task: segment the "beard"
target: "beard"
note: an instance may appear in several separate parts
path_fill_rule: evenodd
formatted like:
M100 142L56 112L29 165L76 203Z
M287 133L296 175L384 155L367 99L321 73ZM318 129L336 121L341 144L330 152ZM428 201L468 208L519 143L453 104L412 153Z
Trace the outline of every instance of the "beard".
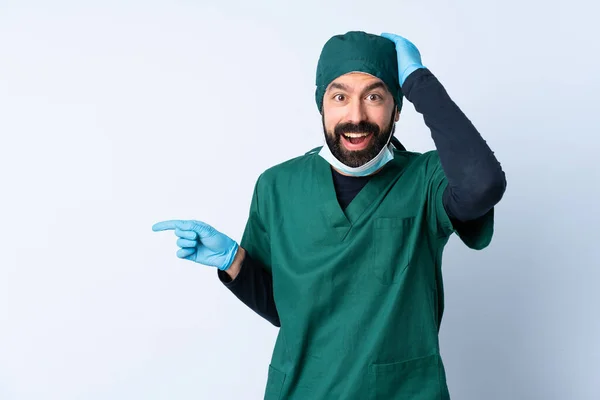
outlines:
M348 166L353 168L362 166L377 156L386 145L395 131L394 114L392 112L392 118L384 129L380 130L379 125L365 121L361 121L357 124L349 123L343 123L336 125L332 133L327 131L324 120L324 113L322 119L323 129L325 136L326 142L331 152L339 161ZM353 151L347 150L341 142L341 136L345 133L366 133L374 135L367 148L360 150Z

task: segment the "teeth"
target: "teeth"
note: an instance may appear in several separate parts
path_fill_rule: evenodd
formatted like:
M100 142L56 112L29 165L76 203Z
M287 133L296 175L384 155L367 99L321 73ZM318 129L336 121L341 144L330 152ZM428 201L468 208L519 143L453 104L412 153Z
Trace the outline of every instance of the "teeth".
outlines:
M368 133L345 133L344 136L351 138L356 138L368 136Z

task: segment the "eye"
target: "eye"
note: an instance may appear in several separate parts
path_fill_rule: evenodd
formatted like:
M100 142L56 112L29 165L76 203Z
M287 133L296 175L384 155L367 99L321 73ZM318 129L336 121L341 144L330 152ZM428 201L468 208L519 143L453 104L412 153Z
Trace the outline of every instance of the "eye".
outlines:
M382 96L381 96L378 94L373 93L368 95L367 98L372 101L377 101L382 100Z
M343 101L345 100L345 96L342 94L337 94L333 96L334 100L339 101Z

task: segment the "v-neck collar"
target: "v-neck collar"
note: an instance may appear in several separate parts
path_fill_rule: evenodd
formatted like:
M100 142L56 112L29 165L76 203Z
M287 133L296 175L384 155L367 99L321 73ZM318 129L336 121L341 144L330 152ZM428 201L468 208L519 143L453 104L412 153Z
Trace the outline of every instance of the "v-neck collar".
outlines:
M320 205L322 211L329 223L330 227L334 229L340 240L344 239L350 230L360 219L363 214L376 199L384 194L385 187L389 185L393 176L398 172L397 166L398 164L395 159L386 164L382 170L372 176L371 178L348 205L344 211L338 201L333 180L332 172L330 164L316 153L316 178L321 200Z

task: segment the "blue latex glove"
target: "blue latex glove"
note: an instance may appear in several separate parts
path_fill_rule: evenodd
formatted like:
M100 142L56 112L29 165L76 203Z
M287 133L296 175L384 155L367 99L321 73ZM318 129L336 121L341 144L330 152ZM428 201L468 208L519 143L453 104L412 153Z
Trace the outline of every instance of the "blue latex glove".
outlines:
M174 230L177 237L178 237L177 244L180 248L177 252L177 257L193 261L208 266L212 266L224 271L228 269L233 262L238 249L238 244L230 238L204 222L192 220L169 220L154 224L151 229L155 231Z
M421 56L418 50L413 43L401 36L390 33L382 33L381 36L395 42L398 63L399 81L401 88L406 79L411 73L420 68L425 68L421 60Z

